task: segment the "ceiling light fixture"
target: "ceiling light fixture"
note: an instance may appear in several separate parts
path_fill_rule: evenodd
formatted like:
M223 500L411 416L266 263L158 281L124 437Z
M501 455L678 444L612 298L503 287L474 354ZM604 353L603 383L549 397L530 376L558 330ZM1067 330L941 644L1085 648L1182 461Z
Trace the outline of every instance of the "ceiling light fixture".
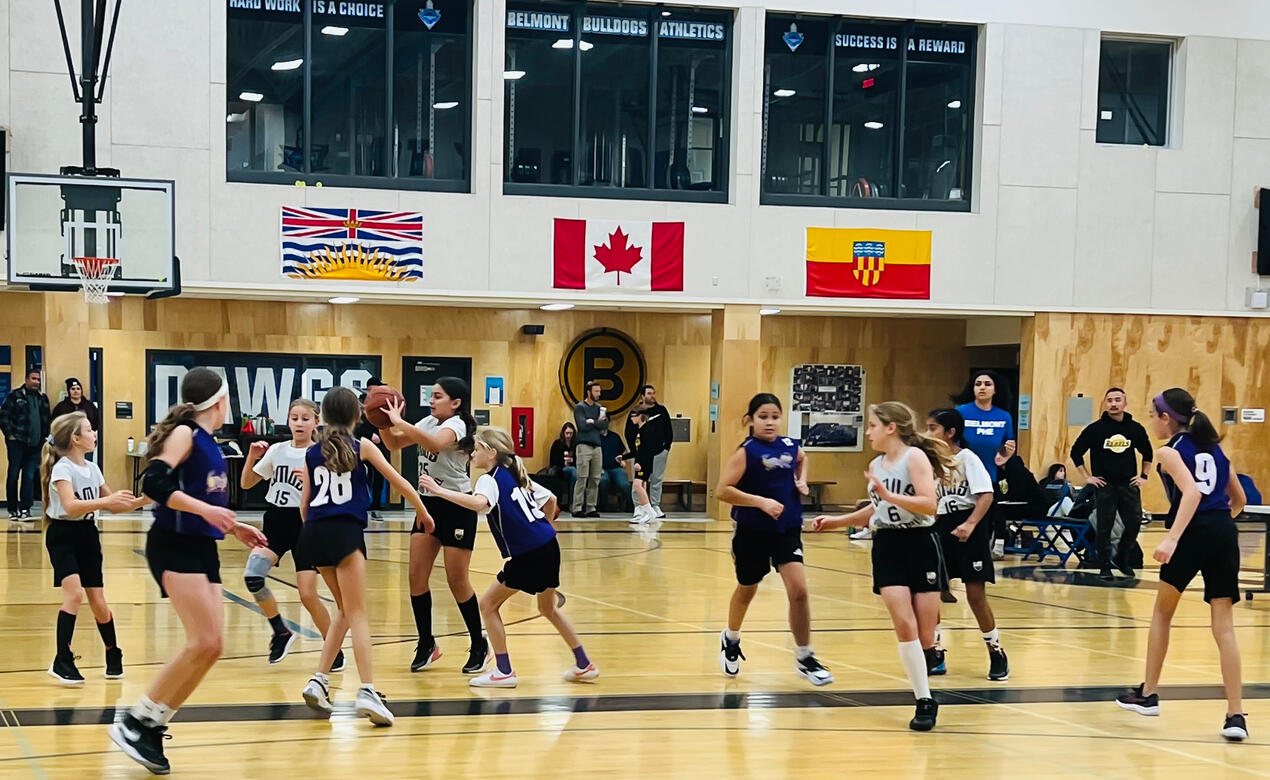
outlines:
M698 114L706 114L710 111L707 107L695 105L691 107L692 112Z
M780 89L776 89L773 93L774 96L780 98L791 97L796 95L796 91L792 89L782 88Z
M855 72L860 73L873 71L879 68L881 64L875 63L859 63L854 65L852 69Z
M526 71L520 70L508 70L504 72L503 76L505 80L518 80L522 78L526 75Z
M544 311L563 311L573 309L576 304L560 302L562 303L550 303L541 305L539 308Z
M241 91L238 99L251 102L258 102L262 101L264 96L262 93L249 91Z
M335 304L350 304L358 302L360 300L358 297L348 296L338 296L328 299L328 303Z
M950 109L960 109L962 105L960 100L955 99L947 103L947 107Z
M303 58L293 60L279 61L274 62L271 66L271 70L276 71L288 71L295 70L301 67L303 63Z
M863 124L865 128L874 130L881 129L885 126L882 122L872 121L868 121Z
M460 103L457 101L443 101L441 102L437 102L433 104L433 109L444 110L451 109L457 107Z
M759 310L760 315L765 316L778 314L782 311L780 308L772 307L764 307Z
M329 25L322 28L320 32L325 35L339 37L341 37L347 34L349 30L347 27Z

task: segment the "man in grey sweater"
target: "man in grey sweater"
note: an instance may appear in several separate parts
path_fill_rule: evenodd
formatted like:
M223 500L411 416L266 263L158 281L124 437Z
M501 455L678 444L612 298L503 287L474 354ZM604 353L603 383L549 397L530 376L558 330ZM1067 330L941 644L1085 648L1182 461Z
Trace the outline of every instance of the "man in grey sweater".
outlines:
M572 506L573 517L599 518L597 509L599 481L603 473L602 440L608 429L608 420L605 408L598 404L602 389L596 381L587 381L584 390L584 399L574 407L574 420L577 431L577 442L575 450L575 465L577 473Z

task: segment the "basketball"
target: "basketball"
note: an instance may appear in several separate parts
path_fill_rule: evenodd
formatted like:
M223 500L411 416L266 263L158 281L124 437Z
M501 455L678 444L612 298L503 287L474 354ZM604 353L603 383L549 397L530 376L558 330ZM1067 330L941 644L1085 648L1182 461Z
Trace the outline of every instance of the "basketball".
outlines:
M364 404L364 410L367 421L379 429L390 428L392 424L384 409L391 401L404 404L405 398L396 388L386 385L378 385L369 388Z

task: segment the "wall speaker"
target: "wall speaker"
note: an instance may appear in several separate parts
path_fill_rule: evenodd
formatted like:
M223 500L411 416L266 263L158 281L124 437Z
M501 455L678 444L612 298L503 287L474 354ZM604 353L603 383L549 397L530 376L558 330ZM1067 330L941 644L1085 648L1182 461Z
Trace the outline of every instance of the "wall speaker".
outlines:
M1270 276L1270 189L1260 187L1257 200L1259 208L1256 269L1257 274L1263 276Z
M533 336L542 335L545 331L545 326L536 324L529 324L522 326L522 334Z

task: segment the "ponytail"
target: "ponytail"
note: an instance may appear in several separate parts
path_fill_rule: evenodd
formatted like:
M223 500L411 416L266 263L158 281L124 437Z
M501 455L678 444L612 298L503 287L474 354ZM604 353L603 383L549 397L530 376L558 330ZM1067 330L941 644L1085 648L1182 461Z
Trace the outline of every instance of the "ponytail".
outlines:
M357 467L359 458L355 448L352 430L361 415L361 404L356 394L351 389L344 387L336 387L327 393L321 404L322 417L326 425L319 438L321 445L321 452L327 468L334 473L341 474L350 472Z
M87 418L84 412L72 412L55 418L50 427L50 440L44 443L41 454L40 473L41 495L44 517L47 521L50 502L51 471L60 458L67 455L71 450L73 439Z
M50 483L52 470L60 456L53 444L46 441L42 447L40 470L41 495L44 517L48 521L48 511L50 504Z
M483 427L475 437L475 445L483 446L495 453L497 465L506 469L513 477L518 485L528 491L531 487L530 478L522 460L515 454L511 437L507 432L497 428Z
M906 445L921 450L929 460L937 482L945 482L954 473L957 463L947 444L916 429L916 415L910 407L900 402L889 401L870 406L869 412L883 424L895 424L897 437Z
M1178 424L1179 428L1189 432L1194 443L1200 451L1208 452L1223 439L1207 415L1197 409L1194 399L1185 389L1175 387L1165 390L1153 399L1153 405L1157 414L1161 416L1166 416Z
M164 443L173 430L183 425L193 426L197 414L194 403L183 403L172 407L164 419L157 423L147 439L147 446L150 459L156 458L161 451Z
M440 386L449 397L460 402L456 414L464 424L466 434L456 441L456 447L469 455L472 450L478 425L472 413L471 391L467 381L451 376L439 377L436 384Z
M1223 438L1206 414L1198 410L1193 413L1189 428L1192 439L1200 451L1211 451Z
M148 451L151 459L157 458L161 452L164 443L174 429L183 425L194 427L198 415L214 407L219 401L227 396L228 387L225 379L215 371L204 367L195 367L186 373L180 382L180 393L181 403L171 408L165 418L157 424L147 439Z

